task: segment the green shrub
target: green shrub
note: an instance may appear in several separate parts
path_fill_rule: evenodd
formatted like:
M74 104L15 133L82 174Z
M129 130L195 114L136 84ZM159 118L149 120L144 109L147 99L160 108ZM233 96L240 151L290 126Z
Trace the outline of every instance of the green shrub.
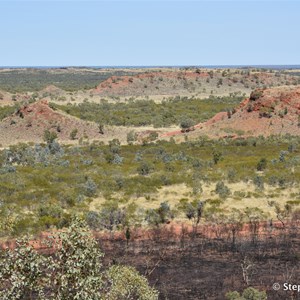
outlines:
M257 165L257 171L261 171L265 170L267 166L267 162L266 158L261 158Z
M68 229L56 233L53 237L49 237L50 244L54 246L56 250L52 256L44 256L35 251L32 246L29 245L28 240L22 240L17 243L16 249L12 250L6 250L0 257L0 296L2 300L23 299L63 299L67 300L78 299L91 299L95 300L99 299L111 299L109 300L132 298L147 300L158 300L158 292L150 287L145 277L141 276L134 268L130 267L115 265L105 270L102 265L103 254L100 249L96 241L92 236L86 224L78 219L75 219Z
M250 287L248 288L247 288L243 291L242 295L236 291L232 292L228 292L226 295L226 299L229 300L267 300L267 295L265 291L260 292L260 291L254 288Z
M227 198L230 194L230 189L225 185L223 181L219 181L219 183L218 181L215 188L215 192L222 198Z
M77 130L76 128L72 130L70 134L70 138L71 140L75 140L77 138L78 128Z
M250 100L252 101L256 101L258 99L263 95L263 91L258 89L256 90L252 92L251 92L250 96Z
M143 176L147 175L151 172L152 168L150 164L146 162L142 162L137 169L137 171L139 175L143 175Z
M45 130L44 133L43 137L44 141L48 144L52 144L53 143L56 138L57 140L57 136L56 132L51 131L47 130Z
M255 186L258 190L263 190L264 188L264 182L263 177L259 176L255 176L253 180L253 182Z
M95 182L90 178L88 178L84 185L84 194L89 197L95 196L97 190L97 186Z
M121 145L119 140L118 139L114 139L110 141L109 142L109 148L111 152L115 154L119 154L120 150L120 145Z
M191 127L195 125L195 121L189 118L186 118L186 117L182 119L180 123L180 128L181 126L182 131L186 131L190 129Z
M218 164L218 163L223 157L222 158L222 153L219 151L215 149L214 149L212 154L213 156L213 160L214 164Z
M128 134L127 132L127 142L128 144L132 144L137 139L136 134L132 129Z

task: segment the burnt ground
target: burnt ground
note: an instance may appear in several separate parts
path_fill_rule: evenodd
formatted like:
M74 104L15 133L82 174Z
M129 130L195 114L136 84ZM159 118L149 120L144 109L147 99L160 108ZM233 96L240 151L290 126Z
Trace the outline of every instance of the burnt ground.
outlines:
M232 232L223 232L217 237L209 237L198 230L196 234L184 232L179 236L166 228L156 229L150 233L147 239L137 239L129 242L127 247L125 238L103 238L98 241L105 253L105 264L119 263L134 266L149 279L152 286L159 290L161 299L221 299L225 299L225 294L229 291L242 291L249 286L267 291L268 299L300 299L300 293L289 291L272 291L272 284L276 282L282 284L286 282L294 284L300 284L300 236L298 230L299 224L295 223L286 228L278 228L271 231L258 234L250 231L247 235L236 232L236 238L233 244ZM246 270L243 274L242 264Z

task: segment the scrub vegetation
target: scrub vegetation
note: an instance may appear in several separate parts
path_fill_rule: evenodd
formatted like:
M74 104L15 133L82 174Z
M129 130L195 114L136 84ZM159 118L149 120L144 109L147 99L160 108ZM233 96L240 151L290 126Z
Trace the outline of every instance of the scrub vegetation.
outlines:
M1 151L0 185L1 193L1 236L18 236L25 233L37 233L52 227L61 228L69 224L72 213L77 213L84 217L92 229L113 229L136 225L147 225L163 223L167 220L184 218L190 203L197 200L205 201L204 215L209 219L212 214L217 214L230 198L237 200L248 197L251 204L252 198L270 198L274 203L274 212L277 202L280 207L288 205L292 208L300 204L300 195L296 192L289 194L289 198L284 200L280 199L281 191L299 187L300 171L299 138L287 135L283 137L255 138L232 140L228 139L212 140L202 137L195 141L187 141L180 144L164 141L139 145L121 145L117 139L111 140L108 146L94 142L88 145L77 146L62 146L54 139L47 139L48 143L32 145L20 144ZM170 203L166 202L160 191L173 186L174 192L179 185L185 186L188 194L180 193ZM249 191L236 189L240 182L252 187ZM234 203L225 209L229 213ZM265 218L271 215L266 212Z
M124 299L223 299L236 300L295 299L293 291L272 291L272 283L292 282L300 276L299 261L300 179L299 94L299 76L292 76L284 71L249 69L217 69L213 70L193 68L137 70L108 70L60 68L56 69L0 70L0 299L107 299L111 300Z
M212 96L206 99L200 99L192 97L172 97L157 104L152 100L134 100L123 103L113 103L103 100L99 104L95 103L87 102L76 105L59 105L52 103L53 107L84 120L92 121L96 122L100 121L105 124L120 126L141 126L152 125L155 127L166 127L180 124L183 120L190 119L196 124L204 121L210 118L220 111L225 111L233 109L244 98L240 95L233 94L227 97L216 97Z

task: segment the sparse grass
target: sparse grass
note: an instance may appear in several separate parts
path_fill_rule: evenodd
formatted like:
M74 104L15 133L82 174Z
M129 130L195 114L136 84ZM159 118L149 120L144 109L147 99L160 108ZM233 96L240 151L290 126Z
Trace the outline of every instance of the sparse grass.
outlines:
M68 223L71 214L75 212L85 215L89 210L100 210L102 205L108 201L113 201L126 208L131 203L135 203L142 212L149 208L157 208L161 202L167 201L172 208L176 207L182 198L216 201L225 213L232 208L259 207L269 212L268 201L275 201L282 204L288 201L298 201L300 177L300 162L297 150L287 155L284 162L280 162L278 158L281 150L286 150L291 141L299 143L298 138L286 137L257 140L256 146L252 146L250 139L243 146L234 141L199 141L177 144L166 142L158 142L157 144L120 146L119 154L123 159L122 164L115 164L105 159L111 148L106 145L64 146L64 155L55 157L48 156L39 164L30 158L30 146L26 145L11 147L11 152L16 153L21 157L21 162L8 168L10 164L5 158L5 149L0 154L0 180L1 220L8 219L12 227L1 230L3 235L11 234L18 235L27 230L37 232L51 226L59 227ZM41 206L56 206L64 211L59 223L56 218L49 218L47 222L38 213ZM268 160L267 168L260 174L264 181L264 190L256 190L253 181L257 173L257 164L263 156ZM226 199L221 200L215 190L217 181L223 181L230 191ZM138 175L138 169L142 161L151 165L151 172L147 175ZM215 166L212 155L213 149L221 150L223 159ZM95 194L88 195L86 190L88 180L96 185ZM228 182L228 172L234 170L235 174ZM202 185L199 193L192 192L198 185ZM141 160L136 162L136 155L139 151ZM179 212L175 218L185 218ZM293 163L293 172L288 168ZM272 179L272 187L267 183Z

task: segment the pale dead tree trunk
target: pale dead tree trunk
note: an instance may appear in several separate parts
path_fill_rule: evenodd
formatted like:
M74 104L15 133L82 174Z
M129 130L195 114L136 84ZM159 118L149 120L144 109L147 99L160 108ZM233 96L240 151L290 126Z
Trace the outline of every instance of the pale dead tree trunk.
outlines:
M232 237L232 240L231 245L232 251L235 251L236 247L236 229L233 225L233 227L229 226L232 228L230 228Z
M183 248L184 248L185 244L185 238L188 232L188 231L187 227L183 224L181 225L180 240L180 247Z
M254 270L255 264L252 262L246 257L245 257L242 262L241 265L243 277L243 279L247 286L248 284L249 286L251 278L254 273Z
M159 259L155 262L157 263L152 264L151 262L151 258L147 260L146 261L146 270L144 274L146 276L150 276L160 264L164 259L166 255L166 251L164 251L159 254Z
M295 266L293 268L289 269L288 265L286 263L286 270L282 277L283 277L283 282L288 282L289 284L292 280L294 274Z

